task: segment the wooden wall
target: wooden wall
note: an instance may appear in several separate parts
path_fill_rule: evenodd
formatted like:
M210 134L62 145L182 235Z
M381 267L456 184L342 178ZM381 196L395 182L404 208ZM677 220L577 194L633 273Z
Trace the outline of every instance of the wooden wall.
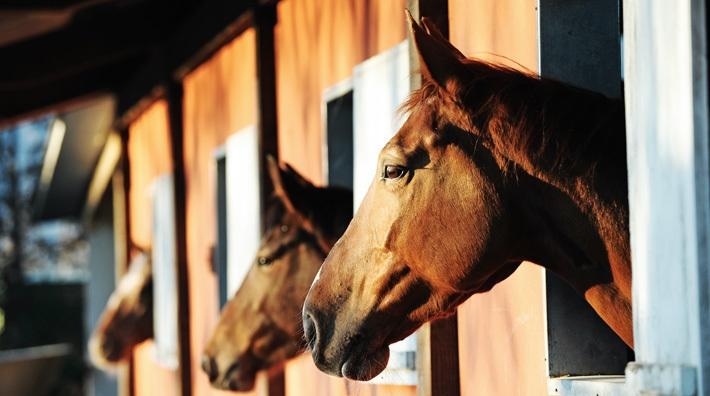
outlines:
M321 98L325 89L349 77L354 66L362 61L396 45L405 39L405 0L283 0L278 7L278 23L276 27L277 94L278 98L279 142L280 156L319 184L322 182L321 155Z
M196 395L229 394L212 389L200 368L202 350L216 323L219 313L216 278L211 270L210 251L216 239L215 183L216 179L213 154L215 149L225 143L227 136L256 122L255 33L250 29L219 50L214 56L184 78L184 141L187 188L187 244L190 299L190 315L192 367L192 393ZM129 127L129 154L131 158L131 236L137 244L150 246L151 211L150 200L147 188L156 176L171 171L167 107L163 100L154 104ZM177 371L165 370L155 364L151 354L150 342L139 348L135 356L135 394L139 396L161 394L179 394L180 382Z
M474 296L459 308L459 347L462 395L541 395L547 392L547 379L544 298L544 273L542 268L525 262L511 277L495 287L488 293ZM538 70L537 13L535 0L449 0L450 30L451 41L468 56L480 58L534 71Z
M325 89L349 77L355 65L403 41L406 36L404 10L406 6L406 0L284 0L278 4L278 21L275 32L276 48L278 121L279 125L279 152L281 159L288 162L318 185L323 183L321 151L322 142L321 105L322 95ZM310 355L304 355L288 363L285 372L287 395L414 395L415 387L403 386L377 386L341 380L322 373L315 368Z
M153 104L129 126L128 153L130 160L130 179L131 183L129 192L130 208L130 238L137 245L143 247L151 247L152 204L150 186L156 177L172 172L172 163L170 153L167 103L162 100ZM146 395L163 394L178 395L180 389L179 374L177 370L165 369L154 362L152 341L147 341L139 346L134 353L135 395Z
M212 389L200 366L202 352L217 322L219 313L217 279L211 269L210 252L216 241L216 172L214 156L215 149L225 143L228 136L256 122L255 35L253 29L249 29L221 49L211 58L184 78L184 141L187 188L187 247L190 296L190 316L193 395L227 394Z
M350 76L354 65L406 39L405 0L284 0L278 4L278 21L275 33L279 138L280 157L318 184L323 182L321 151L321 99L324 90ZM189 269L193 395L222 394L211 389L199 366L201 352L218 318L217 282L210 268L210 250L215 241L215 175L213 150L225 142L228 135L256 122L255 36L253 30L248 30L184 78L184 137L187 186L187 248ZM521 395L546 393L546 381L543 271L531 264L524 264L514 275L487 294L473 297L459 309L459 334L462 395L482 394ZM531 70L537 70L537 17L534 0L449 0L451 39L466 55L512 63L493 54L502 55ZM130 126L129 147L131 162L131 236L136 243L147 245L150 241L150 203L146 189L154 177L170 170L166 106L162 101L155 104ZM349 382L319 373L308 354L291 361L285 369L287 395L414 395L415 387L379 386ZM147 348L142 346L136 354L136 395L178 394L179 382L177 373L161 369L154 364Z

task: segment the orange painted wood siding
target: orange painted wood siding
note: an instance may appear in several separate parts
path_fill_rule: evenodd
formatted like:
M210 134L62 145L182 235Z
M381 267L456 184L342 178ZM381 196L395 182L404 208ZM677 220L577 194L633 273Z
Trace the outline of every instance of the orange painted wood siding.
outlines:
M323 92L327 88L351 76L353 67L364 60L396 45L405 39L405 0L283 0L278 7L278 22L276 30L277 95L279 130L279 148L281 158L291 163L318 184L322 183L321 147L322 131L320 106Z
M151 185L157 176L173 172L169 141L168 111L166 101L160 100L153 104L129 126L128 154L130 161L130 235L132 242L142 247L150 247L152 238L152 201L150 191ZM146 341L134 351L135 395L179 394L180 387L178 371L164 368L157 364L154 359L152 341Z
M300 172L319 185L323 183L322 164L322 148L321 101L324 90L351 76L353 67L359 63L403 41L407 37L404 12L406 0L282 0L278 6L278 21L275 34L276 45L277 95L279 134L279 152L281 159L290 163ZM410 386L379 386L347 381L326 375L317 370L308 354L288 362L285 371L287 396L306 395L387 395L398 396L415 395L415 388Z
M213 154L216 148L224 144L229 135L256 122L255 32L250 29L222 48L211 58L184 78L184 143L187 186L187 244L190 303L190 317L193 395L211 395L232 394L212 389L200 368L202 350L218 319L217 280L211 270L210 253L216 239L216 174ZM130 128L129 153L131 157L131 233L134 241L142 245L150 245L150 203L147 187L155 176L171 171L167 108L164 101L159 101L134 122ZM150 347L140 347L135 356L136 396L179 394L180 382L177 371L164 370L153 362Z
M547 375L544 298L544 273L542 268L525 262L511 277L493 288L490 292L472 297L459 308L459 348L462 395L504 395L511 396L544 395L547 391ZM535 0L449 0L450 30L451 41L468 56L480 58L534 71L538 70L537 12Z
M211 250L216 242L216 168L214 151L225 143L228 136L256 122L256 81L255 34L253 29L249 29L219 50L215 55L184 78L184 147L187 184L187 246L190 300L190 317L193 395L222 395L233 394L212 389L200 366L202 351L213 331L219 316L217 279L211 268Z

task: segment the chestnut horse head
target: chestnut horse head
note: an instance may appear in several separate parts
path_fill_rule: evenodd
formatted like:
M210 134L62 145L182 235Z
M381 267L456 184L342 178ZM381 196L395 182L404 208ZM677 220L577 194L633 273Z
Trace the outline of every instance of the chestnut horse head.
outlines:
M302 305L309 288L323 260L334 243L341 236L352 216L352 193L344 189L315 187L289 166L281 168L269 157L269 172L274 186L275 194L267 210L267 227L256 258L241 287L223 309L219 322L204 351L202 366L215 388L243 391L252 389L257 371L279 364L301 352L304 348L300 318Z
M134 256L129 265L128 271L121 279L116 290L112 293L102 314L99 319L89 342L89 350L92 361L99 366L107 367L120 362L129 357L133 347L148 339L153 337L153 286L151 258L149 252L141 251Z
M423 83L404 106L409 119L380 152L375 178L351 223L329 254L303 305L304 331L316 365L324 372L357 380L370 380L387 365L389 344L408 336L425 322L447 315L471 295L487 291L513 273L522 261L529 260L557 272L583 294L597 312L628 344L632 343L630 300L630 265L623 105L603 96L498 65L466 58L424 19L422 27L410 18L412 35L420 56Z

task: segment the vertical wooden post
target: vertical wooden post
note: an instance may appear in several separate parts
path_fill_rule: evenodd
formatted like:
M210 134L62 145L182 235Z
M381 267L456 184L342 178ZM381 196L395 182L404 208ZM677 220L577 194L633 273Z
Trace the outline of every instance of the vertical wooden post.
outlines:
M266 210L268 198L273 190L266 166L266 155L271 155L278 159L278 134L276 88L275 43L274 30L277 20L277 2L271 2L256 7L254 11L254 25L256 33L256 63L257 85L257 123L259 142L259 148L261 199L262 212ZM270 396L285 396L285 379L283 367L279 366L270 370L266 373L267 379L266 393ZM265 213L262 213L262 233L265 229Z
M458 396L460 392L459 365L458 356L458 326L457 315L455 315L426 324L417 333L417 365L419 380L417 394L421 396ZM416 21L423 17L430 18L445 37L449 37L448 0L408 0L408 8ZM410 68L412 77L411 84L412 90L419 88L421 84L421 78L416 74L420 68L418 55L413 45L410 48Z
M283 366L279 365L259 373L257 377L256 388L257 396L281 396L285 395L285 382Z
M181 384L181 395L189 396L192 392L191 369L192 365L190 345L190 328L189 295L186 224L186 180L184 158L183 121L183 91L181 83L170 80L164 85L169 117L170 141L173 170L175 211L176 253L176 264L178 304L179 365Z
M266 201L273 188L266 167L265 155L271 155L278 159L278 138L276 86L275 47L274 27L277 21L277 12L275 2L254 8L254 26L256 34L256 63L257 85L257 123L259 142L262 208L266 209Z
M120 222L123 224L116 231L116 241L123 240L116 246L117 258L115 274L117 281L128 269L128 264L130 260L131 246L131 237L130 232L131 228L130 215L130 158L128 154L128 149L129 129L126 124L119 132L121 139L121 160L119 166L119 170L120 180L116 180L121 184L118 189L123 197L119 197L122 204L120 209L115 209L118 204L118 200L114 199L114 214L115 222ZM124 366L120 368L117 379L118 385L118 395L123 396L133 396L135 392L135 384L134 361L132 353Z

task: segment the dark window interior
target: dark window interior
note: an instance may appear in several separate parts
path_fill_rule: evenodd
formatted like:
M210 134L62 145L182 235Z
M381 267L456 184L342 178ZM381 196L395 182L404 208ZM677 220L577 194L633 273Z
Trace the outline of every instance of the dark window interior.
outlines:
M328 159L328 185L333 186L345 187L351 189L353 188L353 91L351 90L342 95L327 101L326 108L327 145Z
M542 76L552 78L616 98L623 98L621 38L621 9L619 0L540 0L540 71ZM546 275L549 374L553 377L570 375L623 374L627 362L633 359L633 353L597 315L582 297L565 282L549 271Z
M218 280L218 294L220 307L224 306L228 300L227 291L227 208L226 203L227 199L226 192L226 158L222 156L216 159L217 177L217 242L213 252L213 270L216 272Z

